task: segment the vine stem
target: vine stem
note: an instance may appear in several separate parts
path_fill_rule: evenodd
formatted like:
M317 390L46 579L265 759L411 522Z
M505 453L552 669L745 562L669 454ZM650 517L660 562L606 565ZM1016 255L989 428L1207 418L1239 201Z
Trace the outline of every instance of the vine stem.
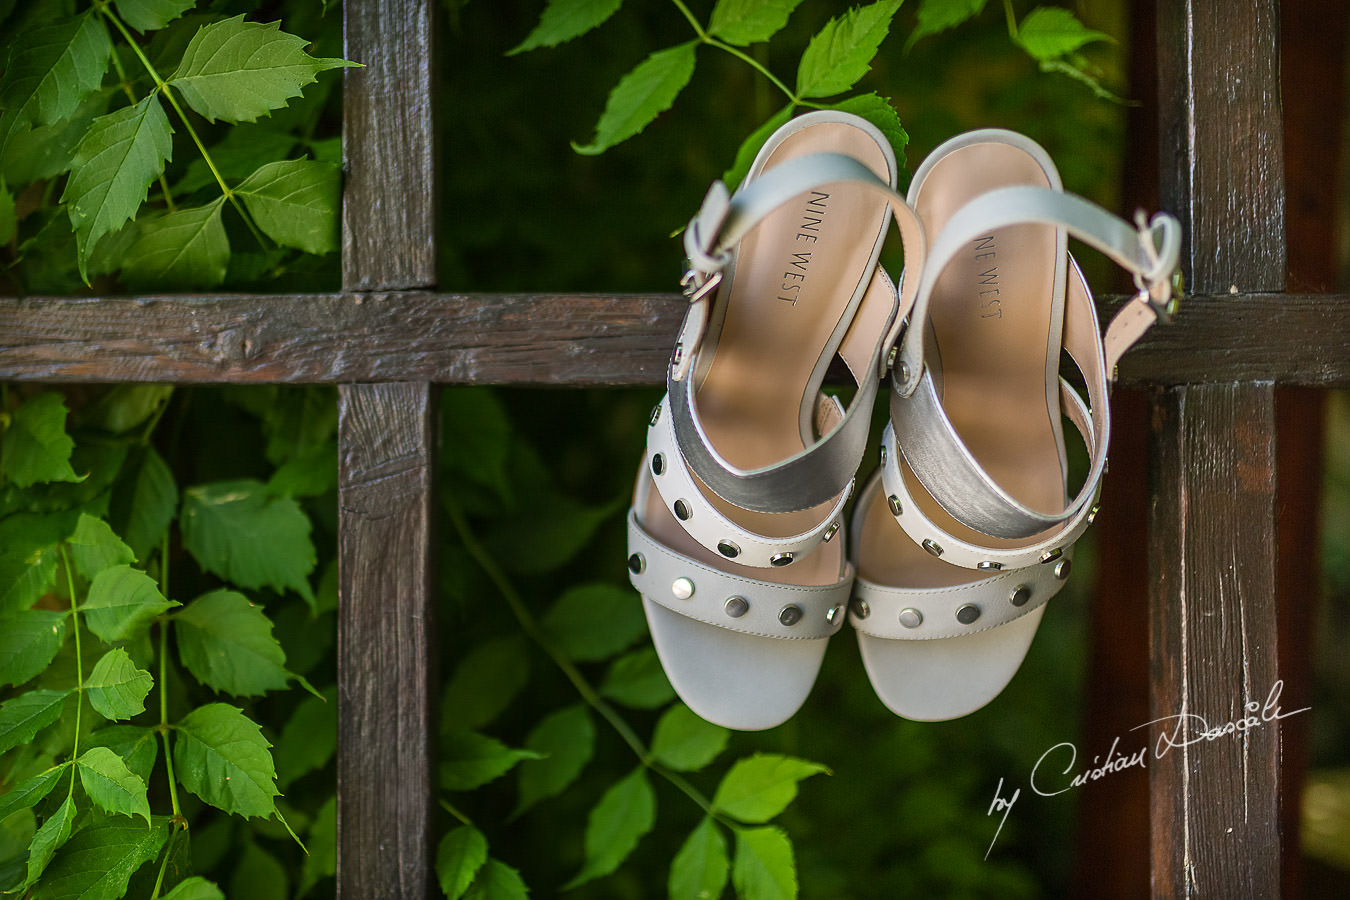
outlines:
M160 624L159 682L160 706L160 722L158 730L163 741L167 777L174 822L182 821L182 817L177 792L171 745L168 734L170 729L168 718L167 679L168 635L170 623L166 618ZM166 530L161 542L161 558L160 587L161 593L167 597L169 586L169 536Z
M59 546L60 557L65 570L70 599L75 651L77 686L77 704L74 735L71 754L72 764L78 758L80 733L82 721L82 710L84 699L84 682L79 620L72 568L64 543ZM77 765L72 765L71 780L68 797L73 796Z
M693 28L699 41L730 54L748 65L763 76L788 98L789 102L796 105L818 108L824 108L825 104L818 103L800 98L779 79L762 63L740 49L713 36L707 31L682 0L671 0Z
M264 238L218 169L181 105L169 86L145 55L127 28L107 6L106 0L100 0L95 7L121 34L154 82L156 91L163 95L175 111L200 153L208 168L219 185L225 198L234 206L261 247L265 249L267 245Z
M722 820L714 812L711 802L696 788L680 775L655 762L645 744L617 711L600 696L570 660L556 650L541 629L516 588L491 555L474 537L462 509L448 492L444 498L448 514L455 532L470 555L489 577L504 598L521 628L545 653L565 675L586 703L602 716L628 745L644 766L661 776L688 796L709 815Z
M472 827L476 827L469 817L459 810L444 797L440 797L438 800L440 806L447 812L463 824Z

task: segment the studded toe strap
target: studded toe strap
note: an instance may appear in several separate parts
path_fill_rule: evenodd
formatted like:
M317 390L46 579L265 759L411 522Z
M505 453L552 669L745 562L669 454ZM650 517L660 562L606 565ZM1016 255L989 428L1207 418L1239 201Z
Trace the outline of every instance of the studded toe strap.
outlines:
M758 580L726 572L685 556L661 544L641 527L634 510L629 510L628 535L630 581L644 597L679 614L716 626L753 635L789 640L816 640L830 637L841 628L854 576L849 565L840 581L829 585L792 585Z

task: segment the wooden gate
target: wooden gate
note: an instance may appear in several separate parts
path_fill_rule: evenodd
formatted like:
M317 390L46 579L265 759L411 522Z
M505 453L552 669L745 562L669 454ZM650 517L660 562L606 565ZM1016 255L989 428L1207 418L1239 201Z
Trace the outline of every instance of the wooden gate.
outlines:
M437 384L646 385L659 383L684 304L675 296L449 294L435 290L436 206L432 0L345 0L346 56L367 66L346 72L344 122L343 292L336 294L1 299L0 380L51 382L334 383L340 386L338 889L343 898L422 898L433 889L433 693L438 668L433 637L433 499L436 494ZM1187 304L1174 326L1156 329L1121 362L1121 383L1152 387L1151 492L1148 547L1152 711L1159 717L1193 711L1221 718L1265 697L1276 679L1276 384L1350 385L1350 296L1286 294L1285 198L1277 0L1158 0L1158 53L1161 206L1183 221ZM1151 766L1152 891L1159 896L1272 897L1280 895L1280 733L1275 722L1234 741L1177 750Z

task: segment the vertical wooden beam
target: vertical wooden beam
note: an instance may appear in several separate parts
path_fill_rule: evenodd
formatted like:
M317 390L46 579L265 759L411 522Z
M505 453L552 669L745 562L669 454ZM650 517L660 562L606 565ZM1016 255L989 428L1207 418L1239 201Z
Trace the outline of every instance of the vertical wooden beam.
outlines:
M363 64L364 68L344 70L343 139L345 182L343 217L343 285L349 291L422 288L434 286L436 273L435 214L437 198L433 116L433 0L348 0L344 5L344 51L347 58Z
M432 840L434 784L433 693L437 682L432 623L436 418L435 388L429 384L340 385L339 430L339 630L338 895L346 900L426 899L434 886ZM434 287L436 185L433 110L433 0L345 0L344 11L345 53L366 68L346 70L343 139L346 175L343 217L343 285L348 292Z
M1175 747L1150 759L1152 894L1158 897L1280 896L1279 722L1261 718L1268 698L1278 681L1275 585L1276 546L1274 385L1262 382L1175 387L1155 398L1150 553L1151 710L1155 748L1165 732ZM1284 173L1279 77L1278 0L1163 0L1158 15L1162 201L1181 218L1186 233L1183 256L1188 286L1196 292L1279 291L1285 287ZM1207 740L1203 733L1251 715L1254 709L1259 725Z
M434 687L432 591L433 508L436 435L432 386L425 384L344 385L340 389L339 630L338 891L343 898L425 898L435 882L432 870Z

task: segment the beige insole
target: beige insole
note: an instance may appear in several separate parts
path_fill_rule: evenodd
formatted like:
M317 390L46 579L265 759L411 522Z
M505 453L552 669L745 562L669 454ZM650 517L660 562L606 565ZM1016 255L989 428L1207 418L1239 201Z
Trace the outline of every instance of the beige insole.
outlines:
M695 395L701 421L713 449L738 469L756 469L786 459L804 450L800 403L814 404L814 397L803 397L820 356L861 282L872 280L867 266L889 212L885 198L856 184L839 183L799 195L778 208L741 240L726 309L712 362ZM653 490L643 525L663 542L682 553L759 579L801 584L830 584L837 581L842 568L843 541L830 542L784 569L740 567L706 550L690 538ZM801 155L826 152L848 153L872 169L883 181L891 181L885 154L870 136L851 125L821 122L790 135L767 158L765 170ZM790 536L810 529L828 512L827 504L794 513L768 514L742 510L705 489L704 493L723 514L752 531L770 536Z
M1012 496L1039 512L1056 512L1065 506L1057 382L1047 383L1047 361L1052 343L1056 229L1052 226L1020 225L994 230L972 242L940 275L930 304L931 338L926 355L940 374L940 393L955 430L986 472ZM1042 165L1023 151L1007 144L991 143L963 147L944 157L930 172L918 195L916 210L930 235L937 235L956 209L983 192L1017 183L1049 187ZM859 547L860 575L878 583L934 588L983 578L985 573L950 566L920 549L894 524L885 503L874 503L866 512ZM907 484L926 515L955 536L991 546L1016 546L1036 539L1009 541L979 535L955 521L925 492L905 466Z

